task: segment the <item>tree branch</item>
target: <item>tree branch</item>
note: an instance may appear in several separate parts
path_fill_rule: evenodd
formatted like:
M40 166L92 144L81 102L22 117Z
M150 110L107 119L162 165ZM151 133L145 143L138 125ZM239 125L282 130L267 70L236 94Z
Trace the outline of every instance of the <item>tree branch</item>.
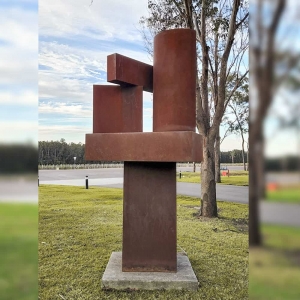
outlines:
M236 90L240 87L240 85L244 78L248 75L249 71L248 69L239 79L236 83L234 87L231 91L224 105L224 113L225 111L227 106Z
M248 18L249 14L248 12L240 22L236 24L236 29L238 29L241 24L245 22L244 21Z

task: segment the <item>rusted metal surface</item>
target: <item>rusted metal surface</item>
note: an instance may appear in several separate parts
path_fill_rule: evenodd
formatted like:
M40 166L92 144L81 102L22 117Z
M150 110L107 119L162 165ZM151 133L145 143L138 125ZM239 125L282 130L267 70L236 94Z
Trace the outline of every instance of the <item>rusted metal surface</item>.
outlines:
M176 225L176 162L202 162L202 137L194 132L196 125L195 118L196 64L196 38L195 31L188 29L177 29L161 32L154 38L154 67L118 54L113 54L107 57L107 81L121 86L94 86L93 121L93 134L86 134L85 155L85 160L118 161L124 161L124 186L122 270L128 272L176 272L177 268ZM143 91L153 92L153 133L142 133L142 95Z
M124 86L131 85L142 86L144 91L153 92L153 66L149 65L127 57L116 53L107 57L107 81L112 83L116 83Z
M176 163L168 163L146 162L142 163L132 162L124 162L124 188L123 217L123 238L122 261L122 271L131 271L176 272L177 268L176 247Z
M134 87L124 87L108 85L93 85L93 133L106 133L129 132L142 132L143 128L142 113L142 87L138 86Z
M196 35L194 30L186 29L165 30L154 37L154 55L153 78L153 131L195 131L196 124L195 120L196 78Z
M200 135L193 132L182 132L153 132L133 133L93 134L87 134L85 144L85 159L89 160L114 161L143 161L188 162L202 162L202 138Z

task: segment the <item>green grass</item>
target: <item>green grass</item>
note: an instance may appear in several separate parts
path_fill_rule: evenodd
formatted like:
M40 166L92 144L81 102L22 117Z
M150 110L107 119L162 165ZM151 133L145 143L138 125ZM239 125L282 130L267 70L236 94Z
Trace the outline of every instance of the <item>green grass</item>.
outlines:
M38 223L38 209L37 205L27 204L16 204L0 203L0 298L3 300L12 300L10 299L26 300L37 299L38 295L38 287L37 283L38 269L38 261L37 257L38 243L37 237L38 233L37 227Z
M300 287L299 283L300 273L300 241L299 237L300 233L300 228L274 225L265 225L261 227L264 240L264 247L252 249L250 251L250 266L249 289L250 299L257 300L280 300L285 299L296 300L300 299Z
M199 205L199 199L185 196L177 196L177 220L178 230L177 235L178 251L184 250L188 256L201 286L197 292L183 291L102 291L100 281L112 251L120 251L122 246L122 190L95 187L88 190L79 187L46 186L41 185L39 190L39 295L42 300L53 299L122 299L221 299L248 299L248 205L218 202L219 218L209 219L198 218L195 207Z
M221 176L221 182L220 184L230 185L243 186L248 186L249 184L248 172L246 171L231 171L229 177L225 176ZM182 176L180 180L179 177L179 173L177 173L177 181L180 182L199 183L201 182L200 173L201 172L181 172Z
M267 200L275 202L279 202L292 203L300 204L300 186L293 186L289 187L279 187L279 189L277 190L271 191L267 191Z

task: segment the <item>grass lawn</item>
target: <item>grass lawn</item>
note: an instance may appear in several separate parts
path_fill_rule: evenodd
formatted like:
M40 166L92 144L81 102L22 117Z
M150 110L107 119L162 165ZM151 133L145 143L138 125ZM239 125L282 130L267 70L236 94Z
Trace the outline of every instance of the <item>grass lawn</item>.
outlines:
M300 300L300 287L299 283L300 273L300 241L299 237L300 233L300 228L289 227L287 226L265 225L262 228L262 232L264 239L264 247L251 249L250 248L249 270L249 291L250 299L257 300L280 300L284 299L295 300Z
M181 291L102 291L100 281L112 251L120 251L122 246L122 190L115 189L91 187L88 191L81 187L57 186L40 185L39 192L39 293L40 299L149 299L237 299L241 300L248 299L248 205L218 202L219 218L211 219L198 218L195 206L199 206L199 199L185 196L177 196L177 234L178 252L184 250L188 256L201 286L197 292Z
M231 185L244 186L248 186L249 184L248 171L231 171L229 177L225 176L221 176L221 181L223 181L219 184ZM179 180L179 173L177 173L177 181L180 182L200 183L201 181L200 174L199 170L198 172L181 172L182 177Z
M284 187L279 187L279 190L267 191L267 200L277 202L293 203L297 203L300 204L300 185L296 186Z
M37 299L38 295L38 287L37 283L38 269L38 260L37 256L38 252L38 206L31 204L16 204L0 203L0 298L3 300L10 300L14 299L23 300L28 300Z

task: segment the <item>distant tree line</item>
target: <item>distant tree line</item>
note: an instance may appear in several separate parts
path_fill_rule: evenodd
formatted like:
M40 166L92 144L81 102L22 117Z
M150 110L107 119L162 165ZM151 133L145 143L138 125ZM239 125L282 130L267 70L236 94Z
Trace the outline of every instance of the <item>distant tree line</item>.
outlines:
M243 154L242 150L237 150L236 148L235 150L223 152L222 150L220 153L220 163L224 164L229 163L243 163ZM247 152L245 152L244 155L244 159L247 164Z
M38 151L37 147L35 145L21 144L2 144L0 147L0 174L29 173L37 173L38 167L37 165Z
M265 163L265 167L266 171L275 171L273 172L280 171L300 171L300 158L296 156L288 155L290 156L286 156L273 158L266 159Z
M83 164L87 162L84 159L84 144L80 143L66 143L65 139L62 138L60 141L39 141L38 146L38 165L49 165L70 164L74 164L74 157L76 157L76 164Z

